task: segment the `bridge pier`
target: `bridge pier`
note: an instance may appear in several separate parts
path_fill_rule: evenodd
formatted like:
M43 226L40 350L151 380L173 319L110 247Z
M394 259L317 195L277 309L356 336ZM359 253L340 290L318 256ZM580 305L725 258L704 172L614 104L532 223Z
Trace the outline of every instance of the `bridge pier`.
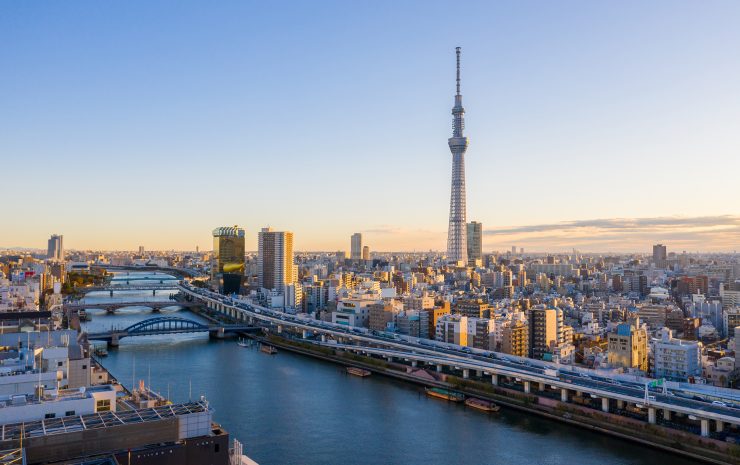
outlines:
M716 422L716 432L720 433L723 432L724 428L724 424L722 421L718 420Z
M546 389L546 384L544 382L540 382L539 385L539 390L544 392Z
M603 412L608 413L609 411L609 399L607 398L602 398L602 406L601 408Z
M278 325L277 328L277 333L280 334L281 334L283 329L282 325Z
M709 420L707 419L702 419L700 420L701 424L701 436L704 437L708 437L709 435Z
M470 376L469 369L463 369L462 371L464 380L465 379L469 379Z
M412 367L416 368L418 365L418 361L416 360L412 360L411 365Z
M664 410L663 408L663 416L666 421L670 421L671 419L671 412L669 409L665 408Z
M308 337L308 331L304 329L303 331L302 329L302 338L305 339Z
M441 364L437 364L436 366L436 370L437 372L441 372L443 367L442 366Z
M650 424L656 424L656 409L653 407L649 407L648 410L648 420Z
M483 374L482 370L476 370L476 377L480 378L481 376L482 378Z
M325 344L326 340L326 334L321 334L321 342L324 342Z
M494 373L492 375L492 385L497 386L498 384L498 375Z
M108 341L108 347L118 347L119 345L119 338L117 334L113 334L110 341Z
M113 297L113 290L110 290L109 293L110 297Z
M617 402L617 408L621 410L623 410L625 405L625 401L618 399Z
M561 388L561 402L568 402L568 389L565 388Z

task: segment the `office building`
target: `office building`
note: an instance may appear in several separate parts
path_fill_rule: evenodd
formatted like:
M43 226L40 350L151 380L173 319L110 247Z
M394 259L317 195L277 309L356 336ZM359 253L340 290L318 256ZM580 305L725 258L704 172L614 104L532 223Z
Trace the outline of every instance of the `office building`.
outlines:
M47 258L54 261L64 261L65 254L64 250L63 241L63 236L54 234L50 238L48 241Z
M658 268L666 268L667 264L667 247L662 244L657 244L653 246L653 261L657 269Z
M362 260L365 261L369 261L370 259L370 250L369 246L363 246L362 251Z
M245 255L245 230L235 225L231 227L220 227L213 230L213 257L211 274L213 282L225 294L238 293L240 289L244 273Z
M467 262L466 205L465 172L464 156L468 146L468 138L464 136L464 115L465 111L462 105L462 96L460 92L460 60L461 50L458 46L456 50L457 70L455 104L452 110L453 120L453 136L448 139L448 144L453 157L452 166L451 194L447 249L447 260L458 266L465 266Z
M495 327L495 323L494 319L469 317L467 320L467 330L468 334L467 339L467 346L483 350L491 350L495 349L495 342L494 337Z
M615 332L609 333L608 338L608 362L612 367L633 368L646 372L648 369L648 344L647 331L644 325L640 324L639 317L630 322L618 324Z
M354 233L351 237L351 245L350 260L362 260L362 233Z
M482 224L478 222L471 222L467 224L467 242L468 266L482 266Z
M285 286L296 282L297 278L293 252L293 232L274 231L270 228L263 228L258 234L258 281L259 287L276 295L285 295Z

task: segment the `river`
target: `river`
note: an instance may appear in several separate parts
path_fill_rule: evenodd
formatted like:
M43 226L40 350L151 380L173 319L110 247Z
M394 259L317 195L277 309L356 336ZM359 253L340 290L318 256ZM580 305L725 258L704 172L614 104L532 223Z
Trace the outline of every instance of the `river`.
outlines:
M150 380L154 389L178 402L205 396L215 411L215 420L244 444L245 453L262 465L391 464L419 465L454 464L558 465L563 464L635 465L668 463L684 465L696 462L632 443L506 408L495 414L483 414L460 405L425 397L421 387L376 375L366 378L348 376L340 366L281 350L277 355L267 355L254 348L241 348L233 341L211 341L206 334L123 338L119 348L113 349L103 363L119 381L130 387L134 380ZM141 307L125 308L113 316L98 310L88 310L93 319L84 326L91 330L104 330L112 326L123 327L157 315ZM145 292L127 294L131 301L166 300L171 291L158 291L156 298ZM175 306L163 309L162 314L171 314L204 322L201 317ZM110 301L107 293L88 295L88 302Z

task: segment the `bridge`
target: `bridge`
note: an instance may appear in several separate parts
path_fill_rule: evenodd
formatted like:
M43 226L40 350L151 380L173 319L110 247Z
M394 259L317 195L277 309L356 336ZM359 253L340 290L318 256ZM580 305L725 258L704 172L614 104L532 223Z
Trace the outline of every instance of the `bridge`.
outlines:
M123 329L114 329L105 332L85 333L88 340L106 341L109 346L118 346L120 340L127 337L157 335L208 332L211 337L220 338L229 333L261 331L262 327L242 324L231 324L221 325L213 324L207 325L185 318L169 317L157 317L144 320Z
M195 307L203 305L197 302L183 302L172 300L165 301L117 302L93 303L85 303L81 301L77 301L73 303L63 304L64 310L68 310L75 311L91 309L102 309L109 313L115 313L116 310L126 307L146 307L151 309L152 311L157 312L163 308L174 306L185 307Z
M261 306L245 300L235 300L226 296L182 283L178 286L181 292L204 304L209 309L240 322L265 325L289 337L291 332L307 342L332 347L336 350L351 352L414 366L428 366L437 371L513 389L557 403L567 404L571 402L609 414L636 417L651 424L660 424L665 427L692 431L705 437L722 437L727 429L732 429L737 437L740 424L740 392L728 389L703 387L686 383L664 382L662 388L648 387L657 380L632 375L607 373L601 371L525 358L486 350L474 349L436 341L382 332L371 332L365 328L351 327L288 314ZM677 427L673 417L681 418Z
M203 276L202 272L194 269L173 267L147 266L133 266L135 265L127 266L120 265L118 266L101 264L91 265L91 268L96 268L103 269L107 271L127 271L150 272L158 272L172 274L182 278L189 277L191 278Z
M113 292L118 291L152 291L154 295L159 290L177 290L177 282L173 281L170 283L156 283L132 285L111 285L93 286L81 288L79 289L86 293L90 292L107 291L112 296Z

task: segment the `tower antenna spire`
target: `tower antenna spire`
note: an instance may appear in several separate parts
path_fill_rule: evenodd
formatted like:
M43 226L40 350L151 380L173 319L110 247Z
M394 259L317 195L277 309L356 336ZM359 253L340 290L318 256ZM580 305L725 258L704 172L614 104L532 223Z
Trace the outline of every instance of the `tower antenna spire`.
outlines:
M460 95L460 65L461 47L456 47L456 61L457 65L456 72L456 95Z

